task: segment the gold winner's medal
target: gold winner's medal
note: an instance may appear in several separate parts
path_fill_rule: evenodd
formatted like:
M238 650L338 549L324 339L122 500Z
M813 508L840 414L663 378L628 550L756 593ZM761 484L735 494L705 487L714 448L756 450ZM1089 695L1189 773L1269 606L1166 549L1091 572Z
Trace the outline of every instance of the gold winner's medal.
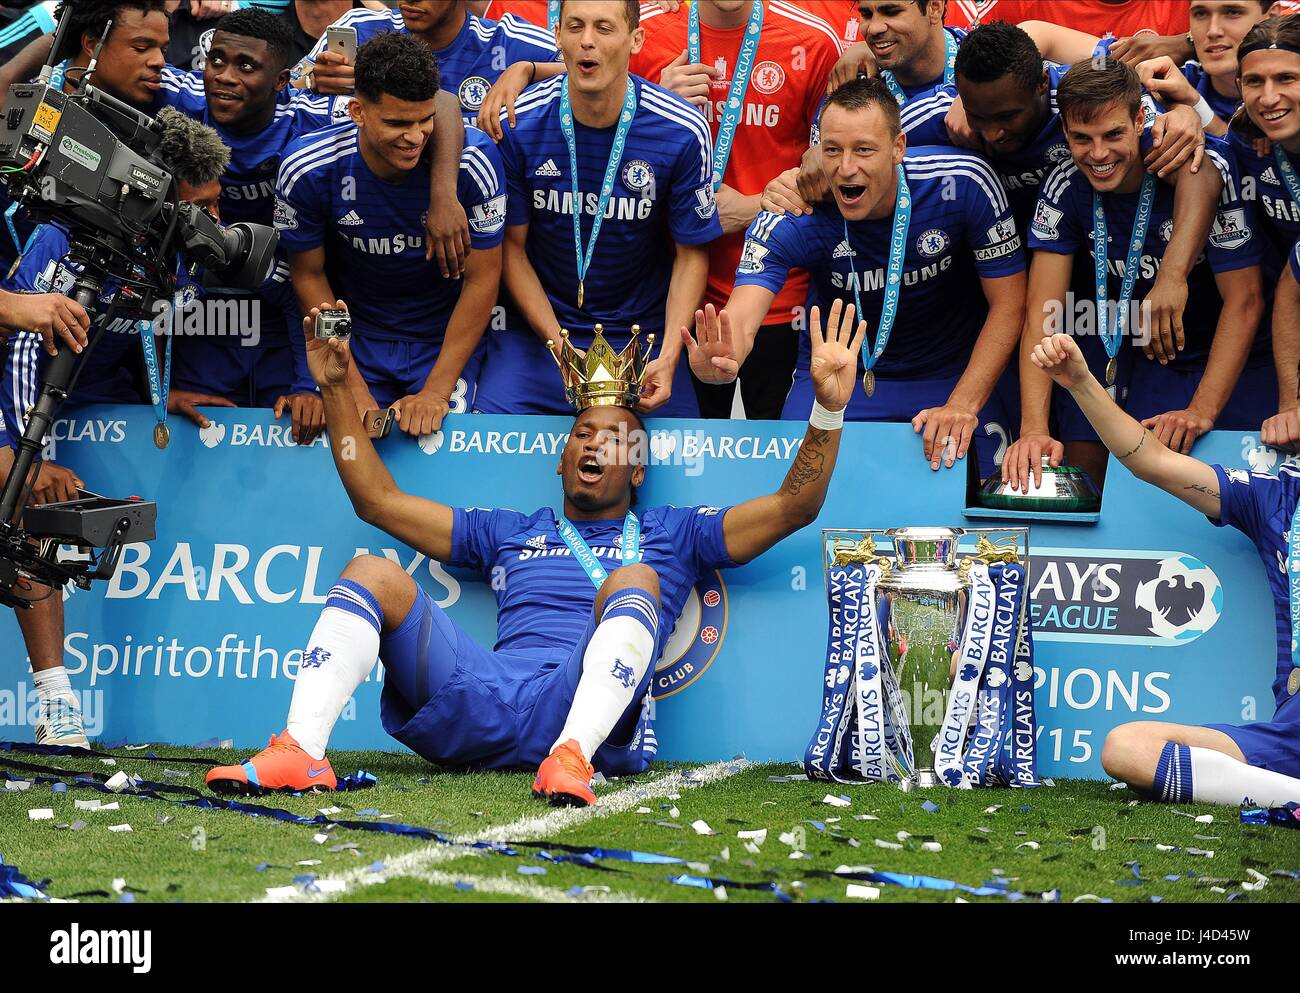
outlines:
M1288 681L1288 688L1289 694L1293 696L1300 692L1300 668L1293 668Z
M168 446L170 438L170 431L168 427L165 423L160 422L155 425L153 432L153 439L155 444L158 449L164 449Z
M874 371L868 368L863 375L863 385L866 396L870 398L874 395L876 383Z
M1105 373L1107 386L1113 386L1116 380L1117 364L1117 358L1111 357L1108 361Z
M577 296L577 306L580 310L583 306L584 300L584 280L579 280Z

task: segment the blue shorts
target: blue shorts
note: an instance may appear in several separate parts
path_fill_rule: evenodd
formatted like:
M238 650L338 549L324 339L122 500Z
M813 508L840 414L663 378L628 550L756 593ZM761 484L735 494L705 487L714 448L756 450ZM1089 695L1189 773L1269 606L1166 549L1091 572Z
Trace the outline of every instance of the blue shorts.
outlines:
M1138 359L1133 373L1128 401L1128 412L1139 421L1168 411L1185 409L1191 401L1204 371L1203 367L1177 368L1164 367L1143 357ZM1263 421L1277 413L1277 382L1274 366L1270 363L1246 367L1228 401L1215 423L1215 429L1256 432L1260 430Z
M845 413L846 421L861 421L909 423L922 409L944 406L960 377L960 371L949 376L930 379L894 379L877 376L873 397L867 397L860 375ZM1012 428L1018 425L1018 401L1014 400L1015 390L1015 369L1009 369L1000 379L981 413L973 444L982 480L998 471L997 455ZM782 412L782 420L806 420L812 407L814 392L808 368L797 369Z
M486 350L473 407L475 413L504 414L539 414L572 416L573 410L566 399L560 373L548 349L534 334L507 329L486 334ZM671 397L664 406L654 411L653 417L698 418L701 414L684 348L674 375Z
M381 639L379 656L386 669L380 705L382 726L387 733L431 763L459 768L534 770L549 754L566 721L582 671L583 655L596 627L594 617L571 652L496 653L478 644L421 590L399 629ZM593 767L608 775L629 775L645 771L657 752L651 691L652 666L637 688L634 699L593 759Z
M1244 725L1210 724L1204 726L1226 733L1238 746L1249 765L1295 778L1300 778L1300 722L1283 721L1279 722L1263 722Z
M174 341L172 388L223 397L241 407L272 407L280 396L296 392L293 351L287 343L243 347L232 340L215 340L211 338L178 336Z
M362 377L381 408L419 391L423 388L440 352L441 342L427 341L400 341L368 338L354 335L350 343L351 354ZM467 412L473 399L483 350L481 345L467 362L450 399L450 413Z

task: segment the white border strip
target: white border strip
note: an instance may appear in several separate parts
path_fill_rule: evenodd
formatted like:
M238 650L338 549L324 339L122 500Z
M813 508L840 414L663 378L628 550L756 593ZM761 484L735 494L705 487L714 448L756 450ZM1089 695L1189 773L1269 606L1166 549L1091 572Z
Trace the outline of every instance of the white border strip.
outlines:
M377 872L361 868L322 877L313 888L283 897L264 896L251 902L264 903L328 902L341 893L398 878L427 878L432 872L431 867L444 862L487 853L481 850L460 846L482 841L526 841L551 837L593 819L633 809L651 799L717 782L744 770L753 764L747 760L736 759L681 771L675 771L650 782L623 789L599 798L595 806L550 809L546 814L526 818L455 839L461 844L450 845L434 843L385 861L384 870ZM590 902L591 898L585 896L577 902ZM462 876L466 881L473 881L471 877Z

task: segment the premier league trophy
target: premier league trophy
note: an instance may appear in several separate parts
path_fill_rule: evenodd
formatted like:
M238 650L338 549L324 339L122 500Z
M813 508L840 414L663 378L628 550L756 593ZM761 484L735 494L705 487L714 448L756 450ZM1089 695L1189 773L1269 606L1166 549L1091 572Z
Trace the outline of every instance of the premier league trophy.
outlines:
M973 532L941 527L907 527L881 531L822 531L830 620L821 722L804 758L810 779L897 782L905 789L943 784L955 787L1035 784L1032 642L1028 614L1028 529L1010 528ZM879 554L878 543L887 544L892 554ZM964 538L975 542L959 553Z

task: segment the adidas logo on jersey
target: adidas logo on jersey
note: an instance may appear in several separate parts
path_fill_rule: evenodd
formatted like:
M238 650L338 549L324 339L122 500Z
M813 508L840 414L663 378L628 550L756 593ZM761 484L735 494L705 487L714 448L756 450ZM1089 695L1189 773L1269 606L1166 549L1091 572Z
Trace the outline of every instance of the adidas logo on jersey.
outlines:
M842 240L837 246L833 253L833 258L856 257L857 253L851 246L847 240Z
M344 226L356 226L361 225L365 222L354 210L350 210L348 213L338 219L338 224Z
M1261 177L1263 181L1276 185L1281 185L1281 184L1272 166L1269 166L1263 173Z
M563 175L553 159L549 159L535 171L535 177L554 178L559 177Z
M539 534L527 540L526 545L531 548L540 550L544 550L546 547L546 536Z

